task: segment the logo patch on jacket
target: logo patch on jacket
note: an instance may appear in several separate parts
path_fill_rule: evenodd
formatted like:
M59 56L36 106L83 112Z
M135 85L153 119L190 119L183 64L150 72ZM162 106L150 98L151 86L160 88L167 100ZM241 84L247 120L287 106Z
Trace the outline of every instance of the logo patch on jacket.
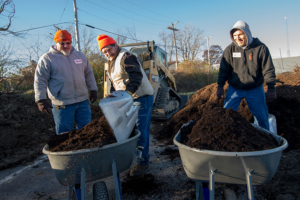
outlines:
M76 59L74 60L76 64L81 64L82 62L82 60L80 59Z
M241 57L241 53L239 52L233 52L233 57Z
M249 55L249 59L252 60L253 60L253 54L251 52Z

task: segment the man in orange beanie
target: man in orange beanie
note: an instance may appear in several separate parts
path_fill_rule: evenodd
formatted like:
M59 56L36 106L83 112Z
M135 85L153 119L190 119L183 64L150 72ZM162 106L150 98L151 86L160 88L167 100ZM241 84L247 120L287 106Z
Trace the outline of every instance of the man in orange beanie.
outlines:
M130 52L123 48L119 47L114 39L106 35L99 35L97 39L100 51L103 53L108 60L108 75L112 83L110 92L117 90L123 90L128 92L132 96L134 100L134 104L138 107L138 116L136 124L141 133L141 135L138 140L137 163L130 171L130 176L136 176L140 174L146 170L149 164L149 151L150 129L150 125L152 110L154 100L153 93L154 95L154 90L136 56Z
M51 46L49 51L43 55L39 60L36 68L34 80L35 100L40 111L49 114L51 113L51 107L54 118L56 130L56 134L59 134L73 130L75 120L78 130L91 122L91 111L88 99L90 90L90 100L93 104L97 99L97 87L93 73L93 71L85 55L72 47L72 38L69 32L65 30L60 30L55 33L54 39L55 45ZM47 99L47 93L52 103L51 105Z

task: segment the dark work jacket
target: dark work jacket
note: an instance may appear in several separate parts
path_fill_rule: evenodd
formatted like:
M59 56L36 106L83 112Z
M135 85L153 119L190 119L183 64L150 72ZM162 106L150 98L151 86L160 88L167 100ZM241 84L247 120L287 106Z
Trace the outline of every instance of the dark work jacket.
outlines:
M266 45L261 42L258 38L253 38L253 42L248 46L244 49L233 42L227 47L223 53L222 59L220 65L219 73L217 82L219 87L223 87L226 81L233 87L239 89L251 89L260 86L265 81L269 89L271 88L274 89L276 84L275 75L275 70L269 50Z

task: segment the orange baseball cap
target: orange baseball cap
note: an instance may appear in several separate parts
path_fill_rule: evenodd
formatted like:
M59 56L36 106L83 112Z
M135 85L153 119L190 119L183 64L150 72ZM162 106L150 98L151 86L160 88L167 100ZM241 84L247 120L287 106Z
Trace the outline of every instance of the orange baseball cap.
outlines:
M106 46L112 44L116 44L116 41L112 38L106 35L102 34L98 36L97 39L100 51Z
M54 37L54 39L55 43L67 41L72 41L72 38L70 33L66 30L61 30L57 31Z

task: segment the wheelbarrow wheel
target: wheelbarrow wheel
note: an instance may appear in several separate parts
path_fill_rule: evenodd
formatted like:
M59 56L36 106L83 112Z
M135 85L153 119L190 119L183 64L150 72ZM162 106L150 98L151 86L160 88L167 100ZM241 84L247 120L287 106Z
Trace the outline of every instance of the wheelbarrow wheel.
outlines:
M98 182L93 185L93 200L109 200L109 197L107 188L105 182L101 181Z

